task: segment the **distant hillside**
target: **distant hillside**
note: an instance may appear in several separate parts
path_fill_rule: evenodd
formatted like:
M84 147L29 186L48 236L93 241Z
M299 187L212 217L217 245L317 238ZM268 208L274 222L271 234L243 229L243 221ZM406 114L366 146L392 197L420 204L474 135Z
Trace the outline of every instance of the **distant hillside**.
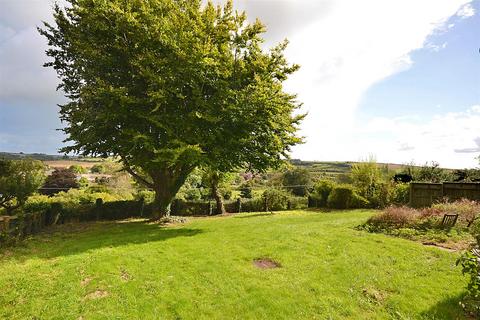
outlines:
M51 155L40 153L34 153L30 154L22 153L18 153L0 152L0 159L4 159L13 160L29 158L32 159L44 161L52 161L66 159L73 158L71 157L65 157L61 155Z
M337 178L341 175L345 175L350 173L352 167L356 162L325 161L303 161L299 159L293 159L289 162L298 167L302 167L310 171L314 179L329 178ZM401 169L404 165L400 164L384 163L378 163L379 167L394 171Z

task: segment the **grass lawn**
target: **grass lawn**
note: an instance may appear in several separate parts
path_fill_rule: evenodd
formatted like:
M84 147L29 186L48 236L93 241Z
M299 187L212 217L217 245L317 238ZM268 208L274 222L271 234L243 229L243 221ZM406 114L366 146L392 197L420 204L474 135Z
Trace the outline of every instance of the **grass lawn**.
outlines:
M355 226L365 221L373 211L352 211L329 213L296 211L278 214L245 214L229 217L195 219L181 226L162 227L138 221L118 223L81 224L73 226L61 226L54 232L38 235L26 241L24 245L0 253L0 319L463 319L463 313L458 304L466 282L455 263L458 253L453 253L408 240L354 230ZM259 269L251 261L261 257L268 257L280 263L282 267L273 269Z

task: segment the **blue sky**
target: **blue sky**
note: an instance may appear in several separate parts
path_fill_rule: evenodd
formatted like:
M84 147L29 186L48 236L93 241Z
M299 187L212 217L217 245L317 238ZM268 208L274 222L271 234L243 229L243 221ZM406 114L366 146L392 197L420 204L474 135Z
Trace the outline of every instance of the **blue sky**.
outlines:
M441 112L456 111L462 111L467 107L480 103L480 18L476 16L466 19L454 16L446 23L452 27L437 32L428 38L428 45L411 53L413 64L407 71L396 74L371 87L367 92L359 107L363 118L377 116L398 117L407 114L415 114L427 117ZM472 6L477 12L480 8L480 2L472 2Z
M300 133L306 137L306 143L293 149L293 157L308 160L347 160L354 161L374 155L378 161L395 163L437 161L445 167L475 167L479 163L475 159L480 153L480 17L480 0L367 0L359 1L337 0L237 0L234 4L252 19L258 16L267 26L266 47L287 37L291 42L286 54L289 60L301 64L301 70L286 83L286 90L297 93L308 115ZM41 67L46 58L44 52L46 45L35 29L41 20L50 20L51 0L1 0L0 5L0 151L56 153L64 136L55 129L60 128L56 104L63 101L61 94L54 91L57 83L55 72Z

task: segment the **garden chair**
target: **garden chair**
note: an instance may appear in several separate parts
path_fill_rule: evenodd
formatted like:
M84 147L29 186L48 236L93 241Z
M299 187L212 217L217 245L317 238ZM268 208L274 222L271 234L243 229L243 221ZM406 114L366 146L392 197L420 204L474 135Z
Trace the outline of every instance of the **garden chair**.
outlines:
M453 214L445 214L442 221L442 226L445 227L449 228L453 227L456 223L458 218L458 214L451 213Z

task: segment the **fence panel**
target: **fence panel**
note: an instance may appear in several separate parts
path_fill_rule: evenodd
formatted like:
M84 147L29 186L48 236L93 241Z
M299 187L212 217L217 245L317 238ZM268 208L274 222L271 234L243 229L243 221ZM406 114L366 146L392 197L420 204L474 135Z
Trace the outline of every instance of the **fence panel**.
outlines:
M410 206L415 207L425 207L430 206L437 201L446 198L453 201L463 198L480 201L480 183L410 183Z

